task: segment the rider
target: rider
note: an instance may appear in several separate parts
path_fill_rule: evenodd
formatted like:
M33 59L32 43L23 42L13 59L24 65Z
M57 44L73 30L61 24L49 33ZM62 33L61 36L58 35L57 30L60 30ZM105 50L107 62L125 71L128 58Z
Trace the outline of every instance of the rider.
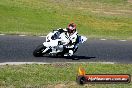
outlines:
M76 28L76 24L72 23L70 23L67 28L63 29L61 28L57 29L60 33L67 32L65 33L68 38L70 41L67 45L69 50L68 56L72 56L76 50L75 51L75 46L77 43L78 33ZM65 56L67 56L66 54Z
M75 46L77 41L78 33L76 29L76 24L72 23L70 23L67 28L68 31L67 34L69 36L70 42L69 43L70 47L69 52L69 56L72 56L73 55Z

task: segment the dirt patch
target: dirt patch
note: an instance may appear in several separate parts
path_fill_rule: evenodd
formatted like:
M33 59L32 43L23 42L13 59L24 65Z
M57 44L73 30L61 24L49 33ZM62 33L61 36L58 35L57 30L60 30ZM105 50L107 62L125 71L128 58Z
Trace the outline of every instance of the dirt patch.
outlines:
M114 15L115 14L121 14L123 13L111 12L99 11L92 11L90 12L97 13L101 13Z
M128 0L128 3L132 3L132 0Z
M113 10L107 11L100 9L94 9L96 10L91 10L91 12L96 13L102 13L107 14L114 15L127 14L132 14L132 11L130 10Z
M58 84L53 88L66 88L66 85L64 84Z
M69 83L62 84L58 84L53 87L55 88L95 88L95 85L90 84L80 85L75 82L67 82Z

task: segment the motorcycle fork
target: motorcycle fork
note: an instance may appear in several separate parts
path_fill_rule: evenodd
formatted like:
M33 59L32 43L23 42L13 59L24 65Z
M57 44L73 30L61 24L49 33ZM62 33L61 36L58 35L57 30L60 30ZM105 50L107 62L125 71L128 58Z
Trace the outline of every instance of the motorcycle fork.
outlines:
M41 53L45 53L50 49L48 47Z

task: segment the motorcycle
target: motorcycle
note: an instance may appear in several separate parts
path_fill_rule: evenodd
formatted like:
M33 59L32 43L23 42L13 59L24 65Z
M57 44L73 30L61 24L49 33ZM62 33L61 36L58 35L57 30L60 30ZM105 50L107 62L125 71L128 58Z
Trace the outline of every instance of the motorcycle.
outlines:
M53 32L50 32L46 37L46 41L42 43L44 44L39 45L33 52L33 55L36 57L41 57L46 55L51 56L60 56L64 57L65 56L69 56L68 54L70 49L73 49L73 54L77 51L78 47L79 44L83 43L88 39L84 36L78 36L76 41L75 45L73 45L71 46L66 44L70 41L67 37L65 32L67 31L63 31L63 33L57 30L53 30Z

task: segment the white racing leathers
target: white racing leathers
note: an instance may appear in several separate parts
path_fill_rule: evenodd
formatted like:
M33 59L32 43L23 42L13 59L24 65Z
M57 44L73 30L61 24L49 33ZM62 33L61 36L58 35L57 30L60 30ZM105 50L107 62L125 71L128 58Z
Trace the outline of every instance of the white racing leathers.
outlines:
M75 48L76 42L78 35L77 31L74 33L70 35L67 31L66 27L65 29L58 28L60 29L55 30L54 32L50 33L49 34L46 41L51 40L52 40L53 44L52 42L53 45L51 46L57 46L58 43L54 43L57 41L55 40L60 40L61 42L59 43L61 43L59 47L63 47L63 49L64 49L68 48L69 52L70 53L63 55L66 56L72 56L74 54L74 50ZM50 44L48 45L51 45L51 41ZM53 36L55 37L52 37Z
M71 56L75 53L74 52L75 49L78 36L78 32L76 30L76 32L70 35L68 32L66 34L69 40L69 42L66 47L67 48L69 49L69 53L64 56Z

